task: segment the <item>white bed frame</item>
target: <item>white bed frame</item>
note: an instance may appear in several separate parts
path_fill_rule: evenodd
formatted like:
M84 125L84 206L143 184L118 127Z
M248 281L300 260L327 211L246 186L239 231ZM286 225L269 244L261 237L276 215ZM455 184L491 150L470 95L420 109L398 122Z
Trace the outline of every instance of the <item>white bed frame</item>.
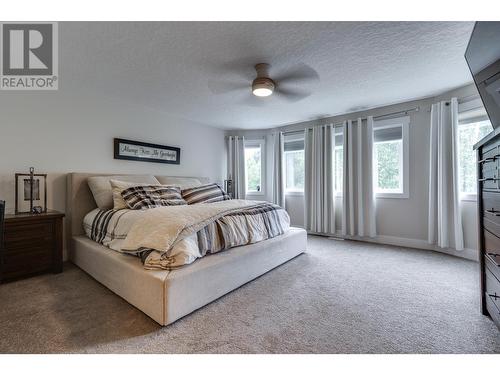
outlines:
M259 243L235 248L199 259L192 264L173 271L157 271L145 270L138 258L117 253L91 240L84 235L82 223L85 214L97 207L87 183L87 177L107 174L70 173L67 179L67 232L69 259L88 274L162 325L168 325L199 308L297 256L306 250L306 233L304 229L292 228L283 235Z

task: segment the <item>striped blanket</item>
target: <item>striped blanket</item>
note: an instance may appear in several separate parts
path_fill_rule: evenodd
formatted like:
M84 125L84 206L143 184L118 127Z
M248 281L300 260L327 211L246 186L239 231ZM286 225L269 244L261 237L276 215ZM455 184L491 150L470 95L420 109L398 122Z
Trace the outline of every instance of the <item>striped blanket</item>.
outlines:
M231 200L220 202L187 206L172 206L143 210L95 210L88 214L84 221L84 228L89 238L114 250L139 256L146 269L172 269L191 263L201 257L234 247L259 242L283 234L289 227L289 217L285 210L278 206L265 202L260 202L237 200Z

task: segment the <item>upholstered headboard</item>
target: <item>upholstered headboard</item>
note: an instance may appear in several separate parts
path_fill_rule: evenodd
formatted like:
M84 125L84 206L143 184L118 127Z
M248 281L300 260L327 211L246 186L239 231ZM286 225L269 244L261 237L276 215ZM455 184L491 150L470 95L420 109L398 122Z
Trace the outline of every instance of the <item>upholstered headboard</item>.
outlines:
M122 175L124 174L100 173L70 173L67 177L67 186L66 219L66 230L67 238L71 243L71 237L84 234L83 225L83 220L86 214L97 207L96 203L88 185L87 180L89 177L96 176L101 176ZM190 178L199 180L202 183L208 183L210 182L209 178L203 177L184 177L168 176L169 183L174 184L177 177L180 182ZM168 177L166 176L154 176L160 179L162 177Z

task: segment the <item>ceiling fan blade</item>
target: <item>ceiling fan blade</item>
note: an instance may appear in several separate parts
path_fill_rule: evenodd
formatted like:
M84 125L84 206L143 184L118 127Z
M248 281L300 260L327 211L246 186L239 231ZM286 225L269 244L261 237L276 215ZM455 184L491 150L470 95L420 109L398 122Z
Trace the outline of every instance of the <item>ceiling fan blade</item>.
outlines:
M239 103L246 106L257 107L262 107L267 105L269 101L270 98L261 98L251 95L247 97L246 97L242 100Z
M299 64L294 67L283 73L273 77L273 80L279 84L304 81L318 81L319 77L318 73L311 67L305 64Z
M216 78L219 77L225 77L229 76L245 80L250 82L254 79L256 75L254 65L254 58L248 57L227 62L209 63L204 63L203 68Z
M309 92L295 90L282 88L280 86L277 91L277 97L284 99L291 102L296 102L301 100L311 95L311 93Z
M215 94L226 94L232 92L241 92L244 90L250 91L250 88L248 82L232 82L216 80L210 80L207 84L210 91Z

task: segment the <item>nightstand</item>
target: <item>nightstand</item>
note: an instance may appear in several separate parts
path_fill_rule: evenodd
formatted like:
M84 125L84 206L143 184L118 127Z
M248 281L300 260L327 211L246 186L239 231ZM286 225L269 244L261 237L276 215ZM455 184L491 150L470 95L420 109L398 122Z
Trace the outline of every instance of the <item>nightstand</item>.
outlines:
M37 274L49 272L58 273L62 272L63 226L63 220L64 214L56 211L47 211L46 213L38 214L27 214L5 215L4 247L0 254L0 282L23 278Z

